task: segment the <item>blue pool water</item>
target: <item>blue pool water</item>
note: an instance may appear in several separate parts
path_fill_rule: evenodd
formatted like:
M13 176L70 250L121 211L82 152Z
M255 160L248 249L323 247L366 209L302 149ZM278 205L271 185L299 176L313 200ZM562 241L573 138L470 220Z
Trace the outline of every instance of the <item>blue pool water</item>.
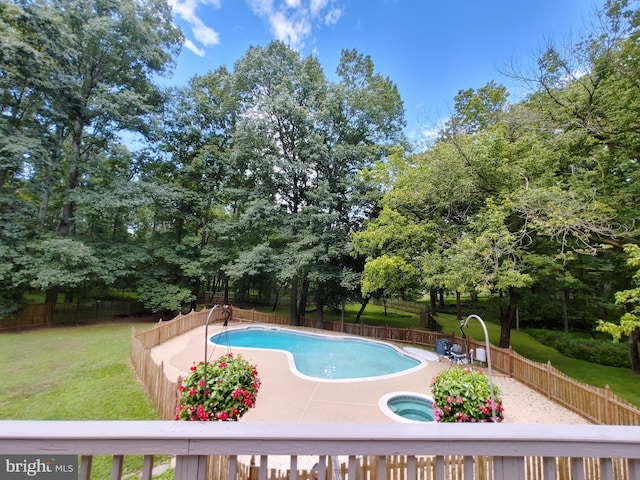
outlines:
M383 343L351 337L335 337L297 332L290 330L255 327L230 330L212 336L210 340L214 343L232 347L255 348L283 350L292 354L296 369L303 375L321 379L347 379L376 377L395 374L420 366L423 362L402 353L399 349Z

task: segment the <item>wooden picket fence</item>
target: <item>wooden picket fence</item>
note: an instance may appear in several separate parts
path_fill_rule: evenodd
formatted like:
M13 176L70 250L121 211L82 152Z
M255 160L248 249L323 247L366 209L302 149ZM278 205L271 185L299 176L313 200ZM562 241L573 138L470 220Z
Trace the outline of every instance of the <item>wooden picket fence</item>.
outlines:
M416 457L414 461L403 455L381 457L375 456L360 456L356 457L354 476L350 477L347 463L337 460L337 465L333 464L337 457L327 456L326 480L341 480L345 478L352 478L356 480L403 480L407 478L415 478L419 480L435 480L439 478L445 478L449 480L466 480L464 456L454 455L440 457L432 456ZM481 457L475 456L472 467L474 480L494 480L493 457ZM226 478L229 467L230 457L215 455L209 457L208 468L208 475L210 479ZM525 457L525 479L530 480L545 480L543 459L538 456ZM259 464L253 455L247 463L238 462L236 480L259 480ZM571 461L568 457L557 457L555 461L557 474L554 480L572 480ZM595 458L583 458L585 477L594 480L603 478L600 461ZM627 459L613 459L613 479L629 479ZM268 468L265 480L287 480L292 478L291 469ZM296 469L296 480L318 480L317 470ZM380 478L380 461L386 462L382 470L386 472L384 478ZM437 471L444 472L444 477L438 476Z
M615 425L640 425L640 409L618 398L607 389L598 389L581 384L554 369L551 365L533 362L508 349L491 348L491 357L496 359L496 369L513 377L594 423L607 423ZM162 364L156 364L151 357L151 348L204 324L211 310L205 310L179 316L168 322L161 321L150 329L141 332L131 331L131 362L141 382L164 420L173 419L178 384L165 377ZM410 477L419 480L434 480L439 477L454 480L465 480L465 457L461 455L410 457L397 455L384 457L374 456L359 456L355 458L355 466L338 462L333 465L331 456L324 457L327 463L326 478L332 480L348 478L355 480L403 480ZM438 339L445 338L460 342L460 338L416 329L401 329L335 322L323 322L324 329L391 341L433 347ZM236 466L236 480L282 480L291 478L291 471L274 468L267 469L267 476L261 475L255 457L245 464L239 461ZM232 321L289 325L289 317L233 308ZM228 478L230 456L211 455L208 460L208 479ZM525 479L530 480L545 480L545 458L537 456L525 457ZM474 480L493 480L493 457L474 457L472 464ZM598 458L582 458L586 478L597 480L607 478L601 471L602 466ZM572 460L564 457L555 457L556 480L572 480ZM613 459L613 479L624 480L629 479L629 467L626 459ZM317 469L301 470L296 468L296 478L302 480L315 480L319 478ZM316 328L316 319L303 318L303 326ZM222 310L211 313L213 323L221 320ZM485 347L482 343L469 340L469 348ZM383 478L379 477L381 471L387 472Z
M509 349L502 349L491 345L492 368L513 378L595 424L620 425L640 425L640 409L611 392L608 386L604 388L593 387L574 380L553 367L550 362L546 364L532 361ZM204 310L179 316L168 322L162 321L144 332L132 332L131 360L137 373L164 419L173 418L176 385L168 381L162 372L162 368L150 359L150 349L169 339L187 332L205 323L210 310ZM409 328L403 328L323 321L320 326L325 330L395 342L434 348L438 339L445 338L455 343L464 343L469 348L486 348L484 343L436 332ZM290 325L290 317L234 308L232 320L242 322ZM304 327L318 328L318 320L306 317L301 321ZM219 321L222 314L221 310L212 312L212 321Z
M53 325L54 313L55 304L28 304L18 315L0 320L0 332L7 331L19 331L25 329L44 327L48 327Z
M150 316L150 312L146 310L140 302L123 300L91 300L87 301L68 303L28 304L16 315L0 320L0 332L18 331L30 329L55 326L74 325L80 322L84 323L105 321L120 318Z

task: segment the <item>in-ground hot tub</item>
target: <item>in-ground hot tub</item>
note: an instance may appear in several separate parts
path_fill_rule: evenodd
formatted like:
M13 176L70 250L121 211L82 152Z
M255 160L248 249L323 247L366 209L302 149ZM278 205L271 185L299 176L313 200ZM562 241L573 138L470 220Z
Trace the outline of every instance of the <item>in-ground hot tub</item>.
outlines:
M378 404L383 413L394 420L401 423L424 422L434 422L433 405L434 402L432 397L415 392L399 391L386 394L380 398Z

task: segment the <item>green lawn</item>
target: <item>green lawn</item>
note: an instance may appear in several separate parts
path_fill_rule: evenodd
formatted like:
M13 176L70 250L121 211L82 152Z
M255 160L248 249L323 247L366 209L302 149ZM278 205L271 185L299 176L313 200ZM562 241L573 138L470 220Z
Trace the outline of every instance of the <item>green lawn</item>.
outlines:
M159 420L160 417L138 383L129 364L130 339L132 324L119 323L37 330L26 332L0 334L0 364L3 370L0 376L0 419L47 420ZM95 457L92 471L92 478L110 478L110 457ZM128 473L139 471L142 465L142 456L126 457L124 470ZM136 329L147 329L151 324L135 324ZM166 458L158 457L155 462L167 462Z

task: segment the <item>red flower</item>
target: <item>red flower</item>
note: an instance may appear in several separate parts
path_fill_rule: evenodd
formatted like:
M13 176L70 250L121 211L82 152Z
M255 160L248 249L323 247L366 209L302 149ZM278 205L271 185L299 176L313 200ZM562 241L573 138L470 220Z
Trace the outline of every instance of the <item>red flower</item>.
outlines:
M222 411L216 415L218 419L223 421L227 419L228 417L229 416L227 411Z

